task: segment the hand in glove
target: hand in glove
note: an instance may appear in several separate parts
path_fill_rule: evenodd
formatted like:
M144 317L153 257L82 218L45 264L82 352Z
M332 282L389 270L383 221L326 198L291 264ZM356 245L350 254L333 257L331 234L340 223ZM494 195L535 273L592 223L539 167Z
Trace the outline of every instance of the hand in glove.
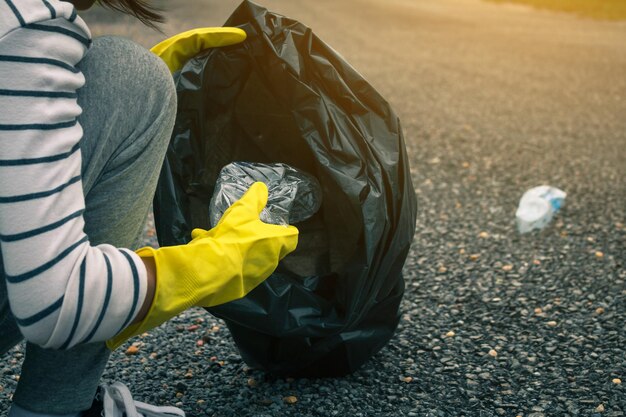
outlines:
M243 42L246 38L246 34L242 29L230 27L210 27L190 30L179 34L165 40L154 46L151 51L163 59L172 73L182 68L186 61L198 54L203 50L216 47L226 46Z
M276 268L280 260L296 248L299 230L292 226L287 227L263 223L258 217L267 203L268 193L266 185L259 182L252 185L243 197L227 210L215 228L209 230L195 229L192 233L193 240L186 245L166 247L155 249L148 247L140 249L136 253L143 258L153 257L156 267L156 287L152 305L142 321L129 326L107 343L110 349L115 349L129 338L159 325L192 306L211 307L241 298L267 278Z

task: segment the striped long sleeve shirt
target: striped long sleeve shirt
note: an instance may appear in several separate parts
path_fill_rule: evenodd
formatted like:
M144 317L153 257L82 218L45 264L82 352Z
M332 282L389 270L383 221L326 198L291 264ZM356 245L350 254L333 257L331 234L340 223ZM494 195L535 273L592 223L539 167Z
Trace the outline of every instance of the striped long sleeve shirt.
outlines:
M81 153L79 144L84 132L77 120L82 110L77 102L77 91L85 84L85 77L75 66L86 53L91 43L91 35L84 21L78 16L72 4L56 0L0 0L0 242L8 295L12 312L25 338L45 348L66 349L79 344L109 339L129 324L137 314L145 298L147 283L145 265L134 252L104 244L92 247L84 230L85 201L81 178Z

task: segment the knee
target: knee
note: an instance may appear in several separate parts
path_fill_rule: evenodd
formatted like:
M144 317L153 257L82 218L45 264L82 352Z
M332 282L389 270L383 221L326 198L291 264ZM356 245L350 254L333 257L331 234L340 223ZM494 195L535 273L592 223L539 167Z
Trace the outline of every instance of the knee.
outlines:
M144 112L151 110L156 116L169 120L175 119L176 107L176 90L172 76L164 62L148 50L128 39L112 36L96 37L89 51L79 66L85 73L88 86L90 82L87 72L98 74L95 81L110 92L110 94L118 97L123 107L129 106L129 112L134 109Z

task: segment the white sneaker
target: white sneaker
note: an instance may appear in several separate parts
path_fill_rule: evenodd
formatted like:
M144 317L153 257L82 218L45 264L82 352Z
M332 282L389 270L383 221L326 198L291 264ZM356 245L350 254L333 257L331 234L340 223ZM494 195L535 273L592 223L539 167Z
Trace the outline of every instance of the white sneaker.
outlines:
M162 406L160 407L133 400L132 396L127 386L119 382L116 382L110 385L105 384L100 386L97 394L91 409L84 413L85 416L120 417L185 417L185 413L179 408L168 406Z

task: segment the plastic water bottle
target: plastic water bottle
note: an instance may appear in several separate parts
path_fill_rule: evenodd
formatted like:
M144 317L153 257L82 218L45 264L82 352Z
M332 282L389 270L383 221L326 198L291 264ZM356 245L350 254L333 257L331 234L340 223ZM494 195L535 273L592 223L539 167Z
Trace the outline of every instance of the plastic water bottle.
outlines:
M267 164L244 162L232 162L221 169L209 206L209 218L212 228L216 225L226 210L235 202L240 199L253 183L259 181L265 183L268 188L268 201L259 218L266 223L288 226L287 225L301 222L309 218L320 209L322 197L322 189L316 178L309 174L282 163Z
M551 222L553 216L563 205L566 195L564 191L554 187L544 185L532 188L525 192L520 200L518 208L516 212L516 220L518 231L522 234L529 232L536 229L541 229Z

